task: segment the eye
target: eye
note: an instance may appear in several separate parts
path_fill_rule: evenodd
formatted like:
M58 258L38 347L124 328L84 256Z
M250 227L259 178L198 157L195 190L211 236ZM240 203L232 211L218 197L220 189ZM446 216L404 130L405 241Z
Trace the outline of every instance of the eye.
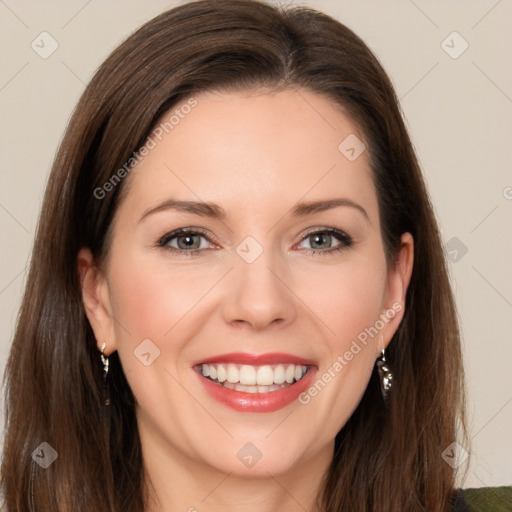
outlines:
M212 244L205 232L197 229L191 229L181 228L165 235L158 241L157 245L169 250L169 251L186 255L191 255L196 254L202 250L210 248Z
M206 249L212 248L212 243L206 231L196 228L181 228L163 236L158 241L156 245L174 253L181 255L191 256L196 255ZM345 249L351 246L353 242L352 238L346 233L340 230L332 228L311 231L305 236L297 247L305 250L314 254L326 254Z
M352 238L346 233L336 229L330 228L310 232L304 237L302 241L297 247L299 248L303 248L315 254L318 253L328 253L345 249L351 246L353 242ZM309 244L304 247L304 243Z

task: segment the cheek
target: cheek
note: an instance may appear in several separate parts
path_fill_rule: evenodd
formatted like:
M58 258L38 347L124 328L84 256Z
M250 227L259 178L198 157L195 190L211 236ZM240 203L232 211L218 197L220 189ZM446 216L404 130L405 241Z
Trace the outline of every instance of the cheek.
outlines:
M186 262L182 265L162 265L161 261L156 265L147 259L143 261L135 257L125 257L112 266L111 279L113 313L116 321L116 333L133 348L146 338L158 341L172 337L172 330L177 326L183 329L182 319L188 315L193 315L194 309L218 281L224 270L201 262ZM321 265L317 262L296 265L290 277L294 294L302 300L298 301L292 296L288 297L299 309L306 307L305 314L321 320L340 347L375 322L381 312L382 301L386 279L385 264L375 258L361 257L337 264ZM204 301L200 310L204 313Z
M378 318L381 311L385 289L386 277L385 264L374 260L363 262L322 267L318 265L314 271L300 278L300 288L296 293L311 310L315 312L318 316L329 329L331 335L328 339L334 339L341 349L344 344L353 339L364 329L373 325Z
M117 266L112 273L113 309L116 317L125 329L115 328L124 339L127 330L135 343L140 343L141 339L148 338L158 340L165 338L185 315L189 313L215 282L215 277L206 269L196 266L194 270L176 267L166 268L161 265L157 268L152 266L147 261L138 263L125 260L122 264Z
M159 415L171 415L173 408L179 407L185 418L193 407L185 390L172 378L179 375L179 363L181 352L188 341L194 337L197 322L193 322L194 308L215 282L215 277L208 269L192 271L175 266L167 268L160 263L158 267L147 258L143 262L135 256L128 257L126 251L124 259L118 258L119 264L111 265L110 282L117 348L127 380L145 417L157 425ZM142 354L149 353L149 365L145 365Z
M378 339L378 334L371 330L379 319L382 309L387 275L385 261L367 258L350 264L320 269L315 274L314 282L310 282L310 287L303 286L301 296L329 329L324 339L324 354L320 370L314 383L303 395L302 403L308 405L310 414L325 418L325 438L334 435L346 422L358 404L366 388L374 366L375 356L375 344Z

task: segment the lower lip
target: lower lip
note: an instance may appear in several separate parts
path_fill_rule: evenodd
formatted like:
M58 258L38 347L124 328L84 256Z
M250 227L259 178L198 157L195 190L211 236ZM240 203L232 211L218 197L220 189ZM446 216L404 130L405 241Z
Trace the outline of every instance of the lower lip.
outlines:
M272 412L281 409L297 399L298 396L310 386L317 368L310 366L304 377L298 381L284 388L275 391L264 393L250 393L238 391L216 384L195 370L206 390L211 396L219 402L239 412L259 412L257 413Z

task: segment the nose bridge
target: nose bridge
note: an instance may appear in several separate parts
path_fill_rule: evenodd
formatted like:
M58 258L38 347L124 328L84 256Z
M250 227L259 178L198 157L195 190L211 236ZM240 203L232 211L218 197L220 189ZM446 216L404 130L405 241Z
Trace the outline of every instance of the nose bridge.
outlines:
M247 239L238 246L234 262L234 268L227 283L223 309L225 321L229 323L241 323L250 324L253 328L261 329L273 323L285 324L291 322L295 316L295 304L293 295L284 283L286 279L284 269L275 253L269 248L257 247L253 240Z

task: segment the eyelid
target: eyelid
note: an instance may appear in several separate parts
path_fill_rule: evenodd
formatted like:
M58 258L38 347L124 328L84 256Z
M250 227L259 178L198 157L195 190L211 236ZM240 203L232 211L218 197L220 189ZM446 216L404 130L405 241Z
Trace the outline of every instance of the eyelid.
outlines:
M332 233L334 234L350 236L347 232L338 228L331 227L327 226L323 226L319 227L316 227L307 229L305 233L302 234L302 239L306 238L306 237L319 232L323 233L324 232Z
M309 229L301 235L301 238L297 245L301 244L302 242L310 236L317 233L327 233L335 237L341 242L340 247L337 246L333 248L326 250L321 250L304 248L303 250L321 253L327 253L334 250L344 248L351 246L354 242L352 235L345 230L340 229L326 226L322 227L317 227Z
M219 244L214 234L203 228L195 227L183 227L169 232L164 235L158 239L156 245L160 247L164 247L172 251L183 253L188 253L201 252L202 250L195 249L188 251L177 249L166 245L169 241L175 238L180 236L189 234L196 235L200 235L207 239L209 243L215 245L219 245Z

